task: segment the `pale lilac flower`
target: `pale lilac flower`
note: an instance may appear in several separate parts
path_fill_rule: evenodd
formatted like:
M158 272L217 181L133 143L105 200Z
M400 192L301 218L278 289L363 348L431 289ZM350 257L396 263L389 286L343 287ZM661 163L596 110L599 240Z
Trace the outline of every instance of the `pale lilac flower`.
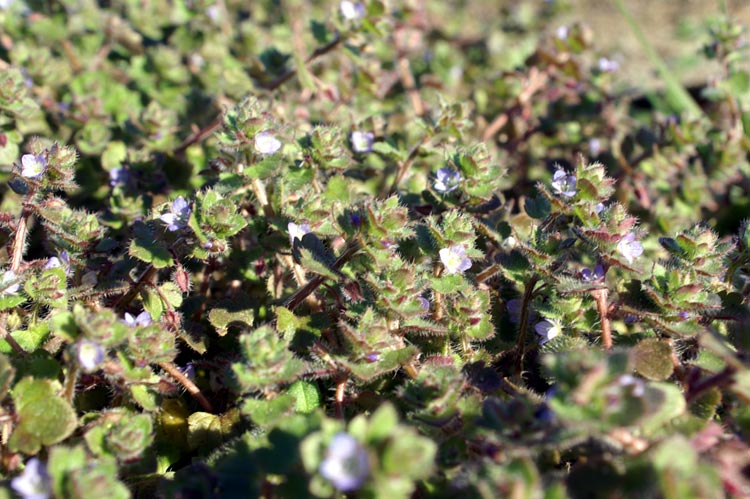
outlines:
M439 251L440 259L444 266L447 273L450 274L462 273L470 268L472 265L471 259L467 256L465 247L462 245L454 245L449 248L444 248Z
M562 327L559 321L552 319L545 319L535 325L535 331L540 337L539 344L544 344L558 336L562 333Z
M351 140L352 146L355 152L362 153L368 153L372 151L374 140L374 134L370 132L354 131L351 135Z
M601 213L605 209L605 205L603 203L599 203L595 205L594 210L594 211L597 215Z
M438 170L436 177L437 177L434 186L435 190L442 193L448 193L453 191L458 188L462 179L460 173L450 168L445 167Z
M616 61L609 59L605 57L601 57L597 62L597 66L600 71L604 73L610 73L618 71L621 65Z
M149 326L152 322L152 318L148 311L143 311L135 317L127 312L124 314L124 318L123 322L127 325L131 327L144 327Z
M554 191L563 196L568 197L575 197L577 182L575 175L568 175L563 169L558 169L555 173L551 185Z
M191 213L191 208L185 199L180 196L173 201L170 207L170 211L160 216L160 220L168 225L168 230L174 232L186 226Z
M353 21L359 20L365 16L365 10L364 5L359 2L354 2L345 0L340 2L340 10L342 15L346 20Z
M595 282L600 280L604 278L605 272L601 264L597 264L593 271L585 267L581 272L581 279L585 282Z
M376 352L371 352L365 355L365 360L369 363L373 363L378 361L380 357L380 354Z
M273 154L279 150L281 146L281 142L272 134L268 132L261 132L256 135L254 143L255 145L255 149L260 153L265 155L269 155Z
M557 38L561 40L566 40L568 36L569 32L569 28L568 27L563 25L557 28L555 33Z
M290 240L290 244L294 245L294 240L297 239L301 240L304 235L310 233L311 229L309 224L297 224L290 222L288 225L288 231Z
M642 379L633 376L629 374L624 374L618 377L618 384L623 387L632 387L631 392L633 396L638 397L643 396L645 389L644 383Z
M115 168L109 171L110 182L110 186L114 187L119 184L123 184L127 183L128 177L129 176L128 171L124 168Z
M50 477L44 464L38 458L31 458L26 464L22 474L16 477L11 480L11 488L24 499L46 499L50 497L51 493L51 488Z
M77 355L78 361L81 366L86 372L93 372L99 364L104 360L104 351L101 345L89 340L84 339L77 344Z
M425 312L429 312L430 308L430 301L426 298L421 296L417 299L420 305L420 306Z
M588 145L589 151L590 156L598 156L601 151L601 140L597 138L593 138L588 141Z
M21 175L27 178L36 179L43 175L47 166L45 159L42 155L24 154L21 159L22 166L21 171Z
M54 256L49 259L43 268L45 270L55 268L62 268L64 271L66 276L70 276L70 259L69 254L64 249L60 254L59 258Z
M618 244L617 249L628 262L628 263L632 263L634 259L640 256L644 252L642 245L635 238L635 233L628 233L622 238Z
M6 270L0 279L0 296L9 295L13 295L19 290L20 286L18 282L19 279L17 274L11 270Z
M217 4L215 4L210 6L205 9L205 14L213 23L218 25L221 21L222 14L221 7Z
M356 490L362 486L370 472L369 456L365 448L351 435L342 432L335 435L329 445L326 456L319 469L322 476L330 481L336 489L342 492L348 492Z

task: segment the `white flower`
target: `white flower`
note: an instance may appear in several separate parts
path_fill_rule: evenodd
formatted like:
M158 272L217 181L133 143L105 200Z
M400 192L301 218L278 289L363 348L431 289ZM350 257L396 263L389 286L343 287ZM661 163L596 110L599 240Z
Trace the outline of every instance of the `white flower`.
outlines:
M20 286L18 282L19 279L17 274L11 270L6 270L0 279L0 296L7 295L13 295L19 290Z
M575 175L569 175L562 169L557 169L554 175L551 183L552 189L559 194L566 197L575 197L577 182Z
M642 245L635 238L635 233L627 233L619 242L617 248L624 258L630 263L632 263L634 259L640 256L644 252Z
M135 326L144 327L149 326L152 322L152 318L148 311L143 311L136 317L128 313L125 313L123 322L131 327L137 327Z
M373 133L369 132L354 131L351 135L351 140L352 146L355 152L362 153L368 153L372 151L374 141L374 137Z
M99 364L104 360L104 350L100 345L92 341L84 339L78 343L77 350L77 354L78 362L85 371L90 372L94 371Z
M458 188L461 181L461 176L459 172L447 167L438 170L436 180L434 184L434 189L442 193L448 193Z
M462 273L470 268L472 265L470 258L466 255L466 250L463 245L455 245L448 248L444 248L439 251L439 255L447 273L450 274Z
M40 155L24 154L21 159L22 166L21 171L21 175L25 177L34 179L40 177L45 171L47 166L44 157Z
M267 155L273 154L279 150L281 146L281 143L275 136L268 132L261 132L256 135L254 143L257 151L262 154Z
M354 21L363 18L365 14L365 10L364 5L358 2L353 2L346 0L340 2L340 9L342 16L346 19L350 21Z
M370 472L369 456L365 448L353 437L346 433L339 433L334 436L329 445L326 456L319 469L321 475L330 481L337 490L344 492L353 491L361 487Z
M546 319L540 322L535 325L535 329L536 333L540 336L539 344L544 344L549 341L558 336L562 333L562 327L559 321L551 319Z
M311 229L309 224L300 224L300 225L290 222L288 225L288 231L290 240L290 244L294 245L294 240L297 239L301 240L304 235L310 233Z
M563 40L567 39L569 33L569 29L568 27L563 25L563 26L558 27L556 30L556 37L561 40Z
M11 480L11 488L24 499L49 499L51 492L50 477L43 463L38 458L31 458L27 463L21 475L16 477Z
M184 198L180 196L173 201L170 207L170 211L160 216L160 220L168 225L168 230L174 232L186 226L191 213L191 208Z

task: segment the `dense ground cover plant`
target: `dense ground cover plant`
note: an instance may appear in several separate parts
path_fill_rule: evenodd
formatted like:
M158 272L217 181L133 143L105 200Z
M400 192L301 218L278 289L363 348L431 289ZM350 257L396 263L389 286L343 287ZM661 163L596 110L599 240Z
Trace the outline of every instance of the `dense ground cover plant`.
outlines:
M0 165L5 165L0 222L4 250L0 275L0 497L380 497L750 497L750 368L750 180L750 74L746 32L723 17L707 23L705 57L717 60L723 72L706 85L697 102L677 85L643 103L617 86L617 63L599 52L586 25L557 26L558 2L527 2L506 10L480 2L346 2L309 5L305 2L171 1L0 1Z

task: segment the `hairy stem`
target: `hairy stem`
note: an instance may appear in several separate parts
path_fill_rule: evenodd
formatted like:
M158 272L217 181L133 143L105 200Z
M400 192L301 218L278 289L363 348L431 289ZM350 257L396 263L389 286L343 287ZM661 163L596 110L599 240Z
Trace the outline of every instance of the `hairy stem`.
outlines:
M290 310L293 310L312 293L325 281L325 277L320 276L316 276L305 285L294 293L291 297L286 300L284 306ZM347 247L332 265L333 270L338 270L356 254L359 250L359 242L352 242Z
M522 301L519 329L519 334L517 342L516 373L520 375L523 367L523 362L525 355L525 345L529 323L529 307L533 294L534 289L538 281L538 277L534 275L526 284Z
M605 349L611 349L613 345L612 340L611 323L608 316L608 289L598 289L590 292L595 300L598 313L600 318L602 338L602 343Z
M163 362L158 364L166 372L184 387L199 403L207 412L214 413L214 410L211 404L198 387L187 377L172 363Z
M159 271L150 263L148 267L126 293L122 295L112 304L112 308L115 308L121 311L136 297L138 293L145 284L151 283Z

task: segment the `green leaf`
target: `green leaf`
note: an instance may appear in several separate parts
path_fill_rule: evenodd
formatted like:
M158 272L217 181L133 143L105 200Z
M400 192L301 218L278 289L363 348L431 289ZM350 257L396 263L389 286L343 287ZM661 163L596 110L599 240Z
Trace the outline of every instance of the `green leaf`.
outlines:
M111 170L120 167L122 163L127 157L127 149L125 144L120 141L110 141L107 145L101 157L102 166L107 170Z
M227 334L229 325L234 323L237 324L243 324L250 327L254 324L254 311L249 298L245 295L241 295L229 300L223 300L217 303L210 311L208 315L209 322L215 327L219 336L223 336Z
M204 412L195 412L188 417L188 444L192 450L201 448L208 449L214 448L221 444L223 439L222 434L222 427L220 417L216 415Z
M163 242L156 237L153 230L144 224L138 224L134 231L134 236L129 248L129 254L134 257L146 263L150 263L157 269L173 265L173 258Z
M158 321L161 317L164 311L164 307L161 299L158 293L154 290L150 288L143 288L140 292L144 308L150 315L154 321Z
M28 377L23 379L14 387L13 394L18 421L8 445L11 450L28 454L36 454L43 445L48 446L60 442L69 436L75 430L77 423L75 411L66 400L57 396L52 382Z
M654 338L649 338L640 342L632 349L630 354L633 362L635 371L647 379L656 380L664 380L670 377L674 371L674 367L672 361L672 348L668 343Z
M524 209L529 216L536 219L545 219L551 213L551 206L549 201L543 196L539 196L535 198L526 198L525 200Z
M243 404L241 410L242 414L246 415L256 424L262 427L272 425L276 423L282 418L291 414L295 411L297 401L296 397L291 394L287 393L270 400L250 398L246 399Z
M296 399L295 408L296 412L306 414L311 413L320 406L320 394L316 385L306 381L299 380L295 382L288 388L287 393L294 397Z

